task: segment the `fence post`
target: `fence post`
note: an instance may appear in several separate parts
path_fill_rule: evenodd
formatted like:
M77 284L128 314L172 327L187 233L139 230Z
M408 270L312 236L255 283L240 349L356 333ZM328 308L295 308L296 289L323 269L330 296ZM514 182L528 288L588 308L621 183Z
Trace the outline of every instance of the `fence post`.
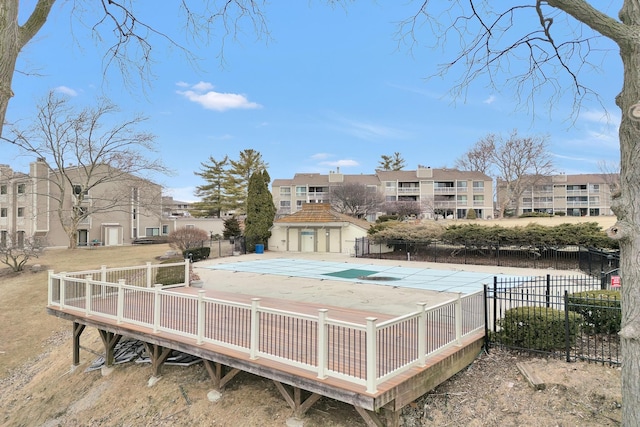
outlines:
M187 287L189 287L190 283L190 260L189 258L185 258L185 278L184 285Z
M160 292L163 286L162 284L156 284L154 287L154 311L153 332L156 333L159 331L161 316L161 297Z
M146 273L146 286L147 288L151 288L152 286L152 271L151 262L147 262L146 265L147 268Z
M60 308L63 309L65 308L66 290L66 274L65 272L61 272L60 274L59 272L60 280Z
M550 306L550 295L551 289L550 291L551 285L551 278L550 274L547 274L546 277L546 291L545 296L546 308L549 308Z
M197 344L201 344L203 343L205 324L205 307L206 307L204 299L206 290L199 290L198 295L197 330Z
M458 296L455 302L454 309L455 307L455 314L454 318L455 322L456 340L457 345L460 346L462 345L462 323L463 325L462 316L462 306L461 293L458 293Z
M117 323L119 324L123 323L124 311L124 289L123 287L125 283L125 279L119 279L118 282L118 292L117 315Z
M91 310L91 285L92 275L85 275L86 284L85 293L85 315L89 317Z
M489 343L490 339L489 330L489 323L488 290L488 285L484 283L483 287L484 303L484 309L485 329L485 333L484 348L486 353L489 354Z
M377 380L377 341L376 324L377 318L373 317L367 317L366 322L366 385L368 393L374 393L378 390L376 386Z
M48 293L47 297L48 301L48 306L51 306L53 302L53 280L52 275L54 274L54 270L49 269L48 272Z
M103 282L106 282L107 280L107 276L106 278L107 272L107 267L106 265L102 265L101 268L101 279L99 279Z
M566 362L570 362L570 338L569 321L568 298L568 292L565 288L564 294L564 298L565 328L565 344L566 358Z
M318 378L323 379L327 378L326 372L327 364L327 353L328 349L326 325L326 321L328 309L318 309L318 322L317 326L318 330L317 341L318 339L317 348Z
M426 364L426 309L427 303L418 303L418 309L420 313L418 320L418 365L423 368Z
M257 355L259 342L259 315L258 310L260 298L252 298L251 307L250 335L250 359L254 360L257 359Z
M493 295L493 331L496 332L497 330L497 284L498 280L497 276L494 276Z

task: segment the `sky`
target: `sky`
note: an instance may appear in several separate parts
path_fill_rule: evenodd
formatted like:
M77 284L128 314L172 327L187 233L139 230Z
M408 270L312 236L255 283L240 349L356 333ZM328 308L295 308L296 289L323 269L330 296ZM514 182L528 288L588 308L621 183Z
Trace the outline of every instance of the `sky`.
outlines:
M288 1L264 6L270 36L258 39L248 22L240 26L235 38L226 38L222 57L218 38L209 45L185 36L184 21L169 5L177 2L137 2L140 18L188 48L198 61L189 61L179 50L152 36L154 63L148 85L125 84L116 66L104 70L105 53L112 40L106 26L101 27L101 41L90 32L98 15L88 8L79 20L70 16L74 2L57 2L45 26L21 53L13 83L14 97L9 104L7 122L28 123L37 103L51 90L70 97L79 106L94 106L98 97L105 96L120 107L125 118L138 113L148 118L141 129L156 134L157 152L148 154L160 158L174 172L169 176L152 177L166 188L166 193L181 201L195 201L194 188L205 183L194 174L209 157L238 159L240 152L249 148L260 152L272 179L290 179L297 173L318 173L373 174L383 156L398 152L406 161L406 170L414 170L420 165L437 168L454 166L456 160L487 134L507 135L516 129L521 136L546 136L556 171L570 174L602 172L601 161L615 166L619 161L617 130L620 114L613 101L622 86L622 73L618 55L612 50L585 76L603 100L583 102L580 114L572 118L573 105L571 96L550 101L544 92L536 97L535 105L518 103L518 94L511 89L494 90L481 78L468 87L463 98L450 96L460 74L455 72L433 78L440 65L451 59L455 42L445 48L422 27L417 30L418 43L411 48L395 38L399 21L413 14L418 3L381 0L332 7L321 1ZM0 144L0 161L26 173L30 161L5 142ZM35 0L23 0L20 4L23 19L35 4ZM505 82L519 65L514 62L504 74ZM604 41L599 49L612 49Z

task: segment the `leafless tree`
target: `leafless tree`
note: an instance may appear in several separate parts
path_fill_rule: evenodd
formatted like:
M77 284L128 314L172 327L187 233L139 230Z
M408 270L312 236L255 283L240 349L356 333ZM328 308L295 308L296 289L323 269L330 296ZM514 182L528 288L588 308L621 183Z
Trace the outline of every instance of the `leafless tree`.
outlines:
M419 2L417 12L401 24L398 33L398 41L417 48L422 30L431 31L436 37L434 45L443 52L452 52L452 57L444 59L440 74L453 73L460 75L458 82L453 88L454 95L463 96L473 82L513 93L523 106L539 112L541 105L552 110L560 98L571 96L574 109L566 118L577 117L585 99L599 100L598 89L585 85L585 75L600 72L599 63L620 58L622 66L622 90L615 100L622 113L619 130L621 167L620 194L612 201L612 208L619 221L607 231L609 236L619 241L621 251L622 315L621 343L623 394L622 423L625 427L640 425L640 293L640 266L637 262L640 252L640 202L640 151L637 143L640 139L640 65L640 5L638 0L624 0L614 3L579 0L541 0L517 2L501 2L482 0L439 2L426 0ZM621 3L620 11L611 10ZM515 68L518 63L524 67Z
M76 248L78 230L81 223L92 215L105 212L123 211L128 212L136 208L138 213L159 211L161 204L161 192L154 189L155 185L142 177L147 173L170 173L161 161L153 158L155 147L153 134L137 130L145 119L140 116L119 120L114 117L119 109L107 100L101 100L97 106L76 111L67 98L56 96L52 91L37 107L32 123L28 128L11 127L9 136L1 138L20 148L22 152L37 159L36 170L43 166L45 173L36 172L35 193L47 197L69 239L69 248Z
M25 236L23 232L12 231L5 234L6 238L0 244L0 263L7 265L15 272L23 271L24 267L30 259L39 257L43 252L46 245L43 239L32 236Z
M74 0L70 22L80 23L83 28L89 28L95 40L104 45L104 74L111 67L118 68L126 86L148 85L153 78L152 65L159 50L157 44L167 44L175 50L181 51L189 61L195 61L194 57L187 48L171 38L158 26L154 25L153 20L157 15L147 20L136 6L142 2L131 0L100 0L93 2ZM180 0L170 3L176 7L175 16L182 20L187 34L195 44L216 41L219 59L224 63L224 46L229 37L235 37L240 28L251 28L258 37L270 38L263 10L266 2L262 0L232 0L221 2L213 0ZM0 124L4 124L8 103L13 95L12 82L18 56L22 50L42 28L55 4L63 3L55 0L37 0L35 6L19 0L5 0L0 3ZM34 8L23 24L19 25L18 16L28 14L19 7L24 5ZM79 43L85 43L83 38Z
M506 209L511 206L518 212L520 199L525 191L533 187L541 180L553 172L553 166L550 154L548 150L548 140L544 137L522 137L514 130L507 138L497 135L491 134L481 139L466 153L457 160L456 165L467 170L478 170L496 178L496 188L498 196L500 216L504 216Z
M198 228L191 228L183 227L171 232L168 237L169 238L170 246L175 249L182 251L189 249L202 247L204 241L208 241L210 236L206 231Z
M370 214L374 214L380 210L384 203L384 196L374 187L369 187L365 185L356 183L347 183L330 187L330 201L332 208L342 213L358 218L363 218Z
M455 161L455 167L460 170L467 171L474 171L481 172L490 176L493 172L494 156L496 145L496 135L490 134L477 141L475 145Z
M418 217L422 211L420 202L416 201L395 201L393 202L386 202L384 206L387 214L392 215L398 215L399 219L405 219L413 217Z
M613 195L617 194L620 190L621 183L620 182L620 167L619 163L614 163L603 160L598 162L598 167L601 173L604 175L606 182L610 189L610 193Z

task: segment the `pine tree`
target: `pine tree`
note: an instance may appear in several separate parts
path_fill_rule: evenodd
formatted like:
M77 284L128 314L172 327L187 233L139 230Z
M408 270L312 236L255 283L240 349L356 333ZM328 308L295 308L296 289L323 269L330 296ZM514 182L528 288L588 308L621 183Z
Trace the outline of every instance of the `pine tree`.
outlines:
M248 250L254 250L256 244L262 243L266 245L269 237L271 236L271 229L276 212L276 210L271 193L269 189L270 178L266 170L252 173L249 181L247 203L247 214L245 222L245 236Z
M211 155L207 163L201 163L201 168L200 172L194 172L195 175L199 176L205 180L206 184L196 187L195 195L202 200L194 204L194 216L211 216L220 217L223 210L227 210L226 196L224 190L224 185L227 175L225 168L228 164L228 155L218 162Z
M234 216L229 218L224 221L223 238L225 239L229 239L233 237L240 236L242 232L238 219Z
M238 214L247 213L248 189L250 177L256 172L261 172L269 166L263 161L260 153L252 149L246 149L240 153L239 161L230 160L230 166L223 188L229 206L229 210L233 210Z
M405 159L401 155L399 152L394 152L393 156L385 155L381 155L381 159L379 162L379 169L387 171L398 171L403 169L406 165Z

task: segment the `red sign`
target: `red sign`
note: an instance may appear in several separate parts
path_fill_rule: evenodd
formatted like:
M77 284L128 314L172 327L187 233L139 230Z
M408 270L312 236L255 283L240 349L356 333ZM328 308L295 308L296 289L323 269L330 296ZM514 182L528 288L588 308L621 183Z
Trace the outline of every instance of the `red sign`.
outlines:
M621 286L621 280L620 276L611 276L611 288L620 288Z

